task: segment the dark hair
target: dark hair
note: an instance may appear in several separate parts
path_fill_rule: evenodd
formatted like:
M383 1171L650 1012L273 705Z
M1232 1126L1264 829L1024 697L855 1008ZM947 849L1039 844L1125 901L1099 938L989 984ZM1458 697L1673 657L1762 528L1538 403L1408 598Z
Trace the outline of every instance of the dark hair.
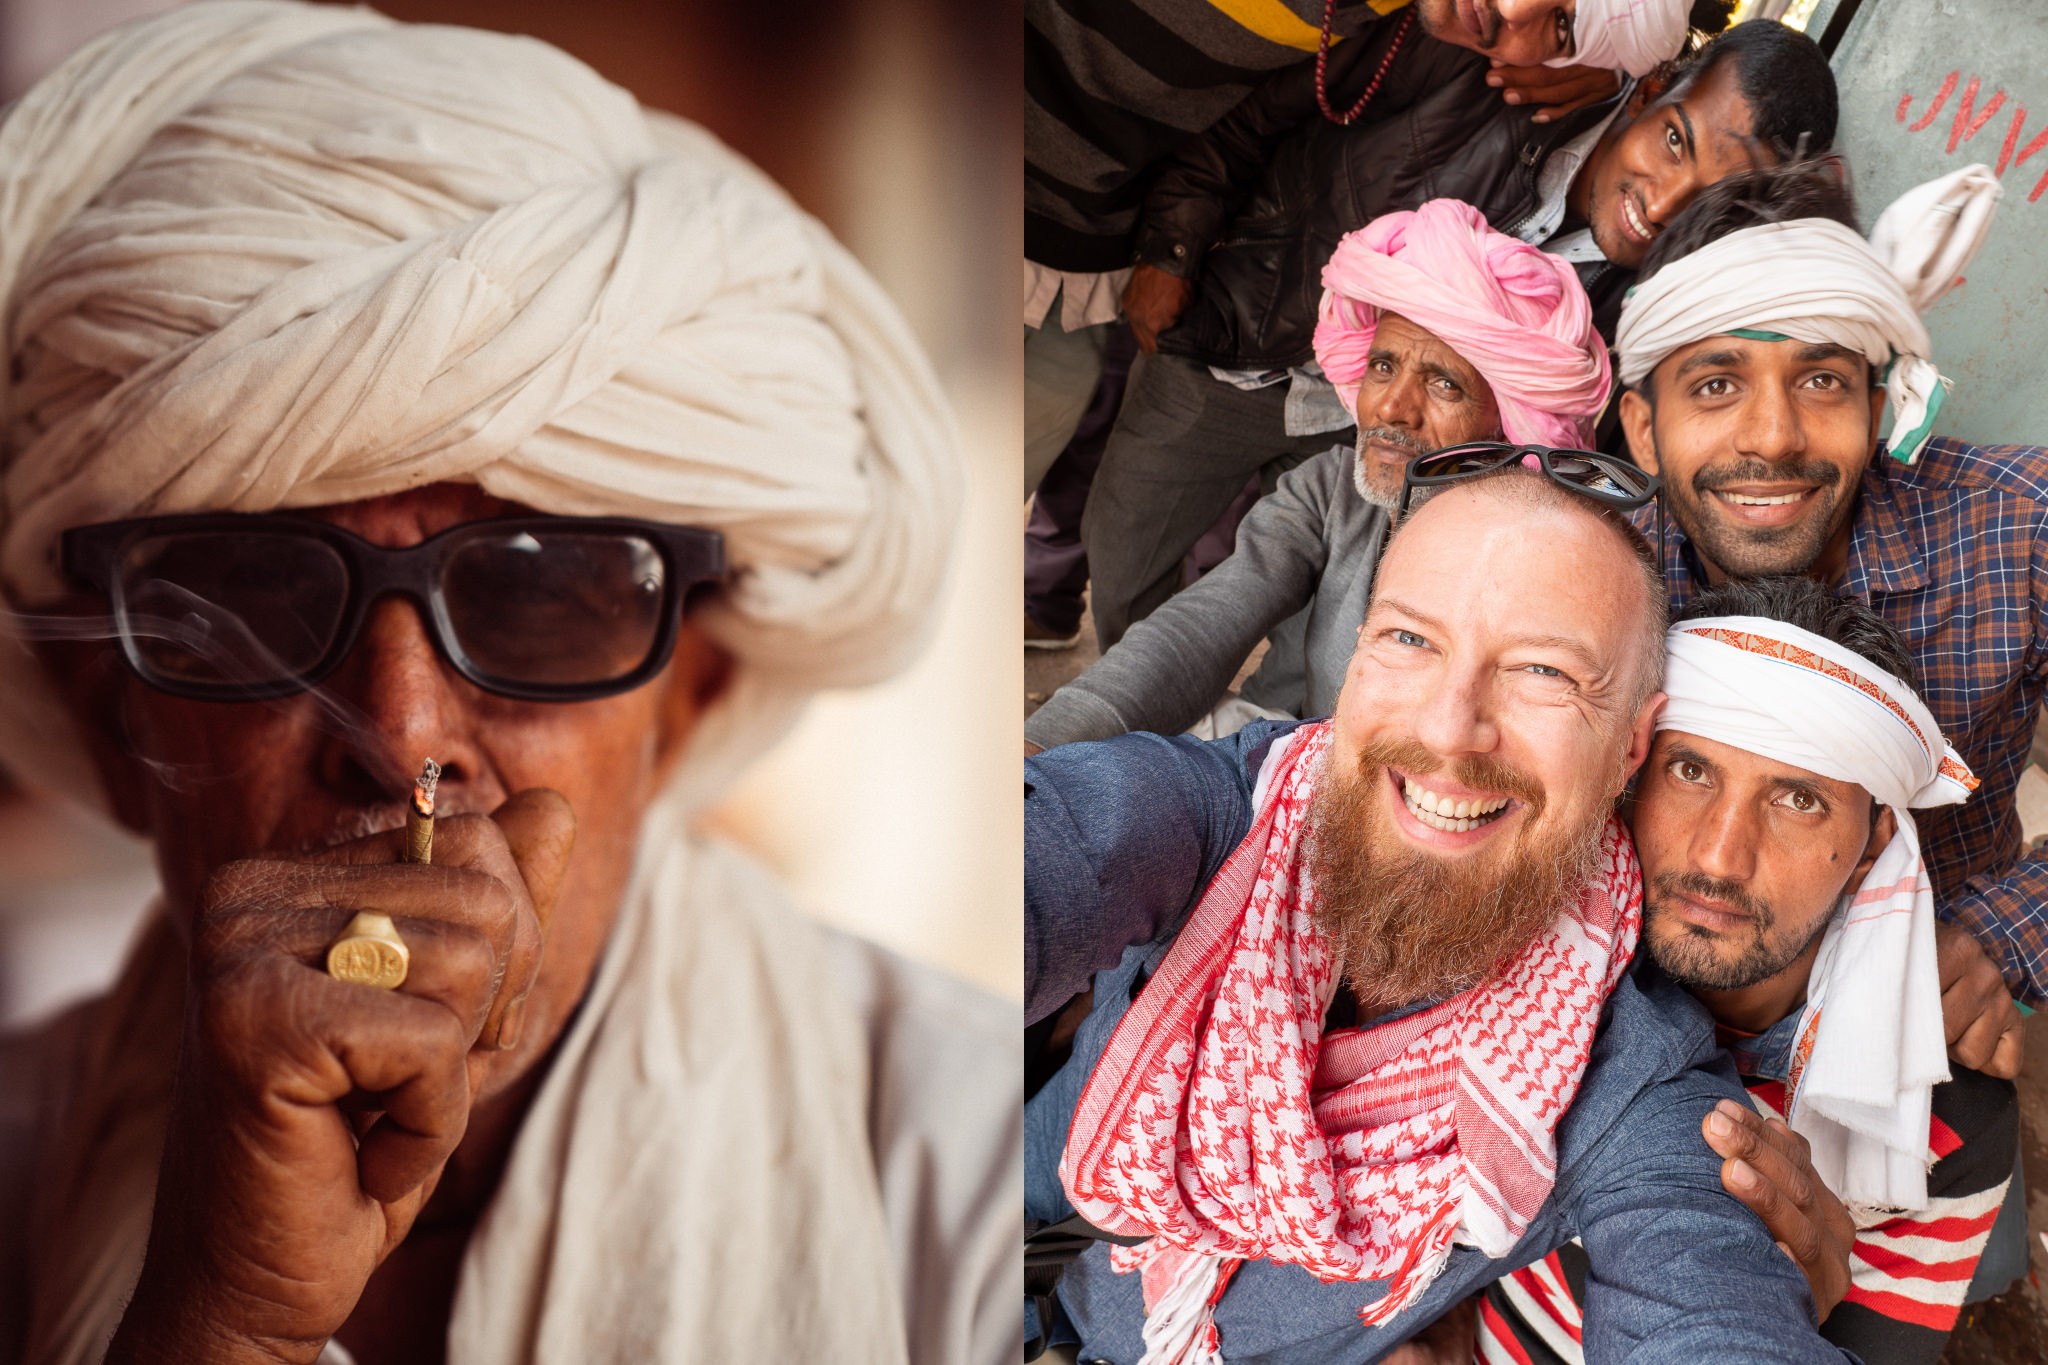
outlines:
M1853 195L1839 162L1830 156L1789 160L1776 165L1758 164L1703 189L1651 243L1637 277L1639 286L1668 264L1737 231L1765 224L1811 218L1831 219L1859 232Z
M1716 35L1727 29L1738 0L1693 0L1688 12L1688 51L1696 50Z
M1840 595L1808 576L1786 575L1727 581L1695 597L1678 617L1679 622L1717 616L1753 616L1792 624L1853 652L1906 683L1923 703L1914 662L1899 632L1870 607L1854 598Z
M1659 102L1678 99L1709 71L1723 62L1732 62L1737 89L1751 111L1753 136L1781 159L1823 152L1831 148L1839 119L1836 83L1827 59L1813 39L1775 20L1755 19L1725 29L1680 65Z

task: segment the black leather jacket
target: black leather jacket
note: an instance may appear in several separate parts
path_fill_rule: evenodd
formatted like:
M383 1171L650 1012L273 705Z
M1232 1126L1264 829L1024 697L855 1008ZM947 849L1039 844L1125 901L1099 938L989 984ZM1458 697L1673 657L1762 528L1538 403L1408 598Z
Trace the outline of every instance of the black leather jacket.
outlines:
M1387 212L1411 209L1443 196L1477 206L1497 230L1512 232L1539 207L1538 174L1548 154L1597 124L1614 106L1608 101L1547 124L1533 123L1533 108L1508 106L1484 80L1489 64L1475 53L1428 38L1411 26L1379 90L1357 123L1342 127L1323 118L1316 102L1312 61L1278 73L1168 163L1150 191L1138 234L1136 260L1198 283L1181 323L1160 335L1160 350L1231 369L1299 365L1311 359L1322 268L1342 236ZM1348 109L1379 69L1399 24L1389 22L1333 48L1328 65L1331 108ZM1598 261L1578 270L1594 301L1596 322L1608 337L1632 273Z

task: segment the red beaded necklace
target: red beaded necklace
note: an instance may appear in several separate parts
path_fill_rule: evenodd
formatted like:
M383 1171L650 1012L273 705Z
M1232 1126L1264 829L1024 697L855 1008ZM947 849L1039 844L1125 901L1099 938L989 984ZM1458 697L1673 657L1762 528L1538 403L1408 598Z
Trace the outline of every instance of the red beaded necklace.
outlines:
M1326 0L1319 47L1316 59L1315 88L1317 101L1323 115L1332 122L1341 125L1348 125L1356 120L1379 88L1403 42L1414 19L1414 6L1412 2L1405 10L1389 47L1372 80L1353 106L1342 115L1333 112L1327 98L1327 61L1332 38L1332 26L1336 0Z

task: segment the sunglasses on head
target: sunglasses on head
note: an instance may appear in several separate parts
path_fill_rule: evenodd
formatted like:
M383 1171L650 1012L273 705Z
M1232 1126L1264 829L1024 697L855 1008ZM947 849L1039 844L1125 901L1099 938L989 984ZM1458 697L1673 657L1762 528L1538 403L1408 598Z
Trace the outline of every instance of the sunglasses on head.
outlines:
M61 537L65 572L108 597L125 658L141 679L166 693L195 700L254 701L288 696L318 683L348 656L375 601L395 592L416 604L437 651L458 674L485 691L523 701L583 701L625 692L653 678L671 658L686 596L691 587L723 578L723 536L716 531L629 519L529 516L463 523L406 549L384 548L329 523L280 515L214 514L149 518L74 528Z
M1658 477L1619 457L1587 450L1501 442L1472 442L1446 447L1411 461L1406 469L1399 513L1405 516L1416 489L1433 489L1488 474L1516 463L1532 463L1549 480L1578 494L1620 510L1633 510L1654 501L1661 484ZM1658 564L1663 565L1663 512L1658 503Z

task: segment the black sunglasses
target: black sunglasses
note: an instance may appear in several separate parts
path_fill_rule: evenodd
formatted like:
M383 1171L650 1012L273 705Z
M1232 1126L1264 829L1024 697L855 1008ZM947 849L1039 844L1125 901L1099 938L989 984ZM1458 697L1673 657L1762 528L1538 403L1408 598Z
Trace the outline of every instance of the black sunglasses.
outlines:
M203 701L257 701L287 696L318 683L346 659L374 602L394 592L417 604L438 652L461 676L488 692L525 701L579 701L613 695L646 683L669 662L688 590L726 572L720 532L630 519L530 516L463 523L403 550L381 547L329 523L281 515L214 514L149 518L74 528L61 537L64 570L109 599L125 657L140 678L166 693Z
M1619 457L1588 450L1499 442L1472 442L1446 447L1411 461L1406 469L1399 513L1405 516L1415 490L1439 487L1487 474L1512 464L1533 459L1542 473L1552 481L1576 493L1621 510L1632 510L1657 500L1660 478ZM1658 500L1658 566L1664 563L1663 508Z

